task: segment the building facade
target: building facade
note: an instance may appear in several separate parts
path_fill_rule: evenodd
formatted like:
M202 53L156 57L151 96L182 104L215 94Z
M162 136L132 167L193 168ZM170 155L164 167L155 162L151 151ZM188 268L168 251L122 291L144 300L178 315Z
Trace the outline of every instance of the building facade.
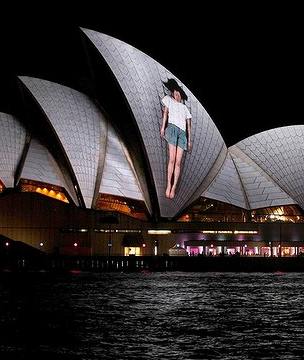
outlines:
M96 75L92 80L94 91L86 93L47 80L24 76L18 78L22 103L17 114L0 113L0 142L2 149L0 156L0 233L13 241L21 241L50 253L66 255L166 255L181 253L196 256L234 255L251 256L297 256L304 252L304 230L303 226L304 190L304 126L300 125L272 129L249 137L228 148L215 124L193 93L169 71L153 59L139 50L115 38L87 29L81 29ZM167 143L159 136L162 119L161 99L169 93L164 84L170 78L176 79L189 98L185 103L192 115L192 151L184 154L181 167L181 174L175 197L171 200L165 197L168 155Z

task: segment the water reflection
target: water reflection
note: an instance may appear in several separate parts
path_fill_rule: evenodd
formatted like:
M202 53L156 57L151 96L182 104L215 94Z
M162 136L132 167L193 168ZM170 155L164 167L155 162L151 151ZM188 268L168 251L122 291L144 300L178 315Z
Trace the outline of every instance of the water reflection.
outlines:
M117 273L56 275L47 273L1 274L0 289L0 330L2 335L0 339L1 359L26 358L37 355L47 359L231 359L302 359L304 355L302 347L304 312L302 306L304 298L304 287L303 274L292 273L284 274L242 273L171 273Z

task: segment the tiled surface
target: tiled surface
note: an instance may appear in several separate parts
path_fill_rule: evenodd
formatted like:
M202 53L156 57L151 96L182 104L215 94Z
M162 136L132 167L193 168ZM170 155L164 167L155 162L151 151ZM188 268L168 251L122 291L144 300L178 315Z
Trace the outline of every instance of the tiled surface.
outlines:
M83 29L85 33L108 63L119 83L129 103L142 137L152 172L162 217L173 217L200 195L248 209L252 209L298 203L304 209L304 125L289 126L270 130L254 135L227 149L218 130L202 106L191 92L183 85L189 99L186 103L192 114L192 133L193 149L191 153L185 152L183 159L181 176L175 199L170 201L164 197L167 168L167 143L160 138L159 132L162 121L160 100L167 92L162 83L173 76L167 69L145 54L131 46L106 35ZM117 134L90 99L77 91L49 81L26 77L19 77L40 105L57 135L72 167L87 207L91 207L96 185L100 192L144 200L137 176L127 151ZM0 155L0 178L7 188L14 186L14 174L24 148L26 133L25 129L16 118L8 114L0 113L0 144L2 148ZM57 164L46 148L36 140L32 138L22 172L21 177L62 186L69 190L68 186Z
M282 198L283 191L304 209L304 144L304 125L296 125L273 129L254 135L241 141L234 146L239 149L261 168L276 185L282 190L281 194L276 190L272 192L269 196L277 205L282 203L286 197ZM268 184L261 181L263 186Z
M126 149L123 145L112 127L108 126L108 133L105 159L100 189L99 193L106 193L144 201L144 198L138 182L137 178Z
M77 204L77 200L74 195L74 191L68 191L70 190L64 179L63 175L57 163L46 147L41 144L37 139L32 139L27 154L21 174L21 178L37 181L43 182L55 185L65 188L73 199L76 205Z
M1 149L0 154L0 178L6 187L14 187L14 179L16 168L18 165L24 148L26 135L26 131L22 124L16 118L11 115L4 113L0 113L0 145Z
M222 167L212 183L206 191L202 195L202 196L220 201L231 204L240 207L247 209L249 207L243 186L240 179L233 161L229 153L228 153L225 161Z
M57 134L69 159L81 189L87 207L91 207L97 178L100 178L99 192L122 196L140 200L144 200L143 195L128 153L114 130L91 101L84 95L74 90L58 84L35 78L22 77L21 79L33 94L37 101L43 109ZM31 145L30 149L22 176L32 180L34 176L38 180L56 184L63 186L63 178L58 167L51 156L43 146L35 141ZM65 188L69 189L65 183Z
M174 200L167 200L164 195L166 186L167 158L167 143L160 138L160 129L162 121L161 99L167 92L162 83L174 75L150 57L137 49L121 41L94 31L83 29L84 32L107 62L118 81L129 103L142 137L147 153L157 193L161 214L165 217L173 217L185 206L190 198L197 192L198 196L209 184L204 183L204 179L212 168L221 151L226 152L223 140L218 130L203 107L186 86L182 86L188 96L187 105L193 117L192 122L192 133L193 151L184 155L180 180Z
M235 146L228 149L238 170L250 207L248 208L253 209L280 205L293 204L296 202L272 180L263 170L237 147Z
M25 77L19 77L31 92L44 111L59 138L73 169L87 208L91 208L94 193L100 154L100 139L105 135L102 126L101 120L102 116L96 107L88 97L81 93L73 89L48 81L35 78Z

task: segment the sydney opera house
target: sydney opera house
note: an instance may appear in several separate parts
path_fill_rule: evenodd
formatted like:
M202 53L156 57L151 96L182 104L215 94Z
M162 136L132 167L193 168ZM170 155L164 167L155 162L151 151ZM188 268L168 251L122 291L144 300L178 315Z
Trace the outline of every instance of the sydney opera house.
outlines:
M44 79L26 76L18 76L20 102L22 110L16 114L0 113L0 234L7 239L6 246L10 246L10 242L19 241L46 252L67 255L161 255L165 254L212 255L240 253L245 256L296 256L304 252L304 125L288 126L265 131L249 137L228 148L215 124L202 105L187 87L163 66L141 51L113 37L87 29L80 30L93 74L90 90L86 92ZM185 153L182 162L182 170L175 197L171 199L165 198L168 154L167 143L159 136L162 117L161 99L168 93L163 83L170 78L175 78L188 96L186 103L192 115L192 151Z

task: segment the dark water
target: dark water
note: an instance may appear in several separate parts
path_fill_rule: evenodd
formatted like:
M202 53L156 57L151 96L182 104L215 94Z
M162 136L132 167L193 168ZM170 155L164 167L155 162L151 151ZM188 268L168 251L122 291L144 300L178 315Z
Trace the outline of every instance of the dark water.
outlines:
M172 273L95 274L81 273L58 275L43 273L12 274L0 273L0 359L111 359L304 359L304 273L275 274L251 273Z

